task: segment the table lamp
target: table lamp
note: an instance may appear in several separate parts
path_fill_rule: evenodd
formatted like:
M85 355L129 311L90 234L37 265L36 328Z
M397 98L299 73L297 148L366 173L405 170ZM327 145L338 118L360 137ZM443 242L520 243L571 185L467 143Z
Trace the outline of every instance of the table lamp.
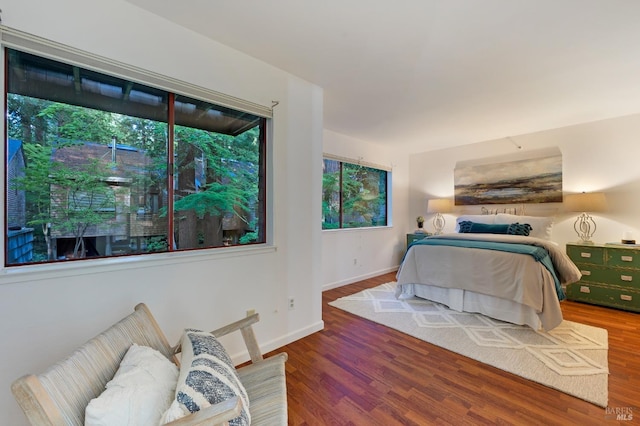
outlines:
M442 214L451 212L451 200L447 199L428 199L427 212L430 213L435 213L433 220L433 224L435 231L435 235L441 234L446 222Z
M595 221L589 214L589 212L600 212L606 210L606 201L604 193L600 192L589 193L581 192L583 193L567 194L564 201L567 211L576 212L581 212L574 224L574 229L578 235L582 243L593 243L591 239L597 228Z

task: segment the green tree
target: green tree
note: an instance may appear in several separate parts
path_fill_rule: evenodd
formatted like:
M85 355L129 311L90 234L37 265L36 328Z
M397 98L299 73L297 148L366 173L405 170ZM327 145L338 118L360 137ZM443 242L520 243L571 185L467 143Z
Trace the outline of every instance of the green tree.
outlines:
M384 181L385 173L369 167L345 163L343 169L343 206L346 225L350 227L374 226L386 223L386 195Z
M324 159L323 179L322 208L322 225L323 229L335 229L340 227L340 161Z
M27 160L24 176L17 178L14 183L15 187L13 189L26 191L28 201L28 217L27 224L30 226L39 227L44 237L47 250L47 259L51 260L53 257L50 234L50 226L51 222L50 207L51 201L49 180L50 178L51 156L51 148L35 143L30 144L23 144L23 149Z
M28 160L24 176L15 180L16 189L26 191L34 210L28 222L29 226L40 226L47 245L47 258L52 259L54 254L51 245L51 232L72 233L75 238L73 257L84 257L84 234L90 226L100 224L105 221L104 211L116 209L116 202L114 192L106 183L107 173L99 162L94 160L75 170L60 163L51 162L51 148L36 144L24 144L24 150Z
M51 231L73 233L76 239L76 256L82 253L83 235L93 226L105 220L105 216L99 213L101 203L112 200L115 196L103 180L114 171L104 159L101 164L85 158L85 166L72 170L62 164L52 164L52 153L62 147L89 142L108 145L114 136L118 143L143 150L148 161L144 170L130 167L127 178L131 179L131 203L129 212L133 214L149 200L149 191L153 190L153 205L166 211L166 189L170 178L176 183L174 210L187 219L189 239L211 245L222 244L222 219L230 215L245 223L245 229L257 232L241 242L253 241L260 232L255 212L259 204L260 125L234 136L183 126L175 126L175 175L167 170L168 123L22 96L8 94L8 132L10 136L22 140L28 169L27 175L16 184L27 191L28 224L40 228L47 248L47 258L52 259ZM167 241L165 234L160 236L158 241Z
M108 142L114 137L118 138L120 135L120 130L118 124L117 114L55 102L52 102L42 109L38 115L46 120L49 133L55 137L56 141L60 139L71 141L79 141Z
M73 169L59 163L52 163L49 179L51 190L51 204L50 213L52 221L63 234L71 233L75 239L73 258L85 257L85 247L84 236L89 227L107 222L105 214L114 215L117 209L114 191L107 183L108 173L103 164L96 160L91 160L77 169Z
M176 125L175 134L178 175L177 194L173 210L187 221L200 221L202 226L195 223L181 227L186 230L180 235L181 247L191 247L198 239L197 234L203 226L208 230L204 238L204 245L217 245L222 241L221 222L224 215L231 215L245 223L247 228L254 229L256 219L252 213L258 200L258 173L259 161L258 138L259 126L251 129L238 136L233 136Z
M46 134L48 130L48 126L46 122L46 118L40 115L41 111L48 106L52 102L13 94L7 94L7 129L9 137L20 139L23 143L38 142L42 143L46 138Z

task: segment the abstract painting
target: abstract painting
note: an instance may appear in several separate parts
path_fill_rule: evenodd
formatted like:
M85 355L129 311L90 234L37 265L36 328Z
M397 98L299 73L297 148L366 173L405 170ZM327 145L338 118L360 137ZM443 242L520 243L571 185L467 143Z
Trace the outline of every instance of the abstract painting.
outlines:
M546 152L539 157L482 164L474 164L456 165L454 172L455 205L466 205L528 203L545 203L562 202L562 154Z

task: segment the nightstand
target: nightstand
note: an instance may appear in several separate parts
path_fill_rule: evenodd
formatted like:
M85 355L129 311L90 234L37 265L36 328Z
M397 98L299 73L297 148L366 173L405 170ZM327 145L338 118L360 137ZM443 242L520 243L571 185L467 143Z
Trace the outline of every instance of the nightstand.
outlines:
M568 243L566 247L567 254L580 270L583 276L580 281L567 285L567 298L571 300L617 308L631 311L640 312L640 246L636 245L608 244L590 244Z
M409 245L415 241L421 240L422 239L428 236L431 236L432 234L428 232L423 232L425 233L410 233L406 234L406 249L408 249Z

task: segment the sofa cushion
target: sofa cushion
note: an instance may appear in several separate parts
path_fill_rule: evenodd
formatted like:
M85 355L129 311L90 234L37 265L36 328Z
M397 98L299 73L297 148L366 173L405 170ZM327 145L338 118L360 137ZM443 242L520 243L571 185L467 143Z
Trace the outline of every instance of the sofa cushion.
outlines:
M186 329L181 340L182 351L180 372L173 402L163 417L163 422L169 422L198 411L203 408L225 401L235 396L239 396L242 402L242 412L240 416L230 421L229 424L236 426L250 424L249 399L246 391L238 375L231 359L222 345L212 334L198 330Z
M159 423L162 415L172 401L179 372L178 367L158 351L149 347L133 344L129 349L122 360L117 371L112 380L107 383L106 388L100 396L91 400L85 410L85 426L98 426L155 425Z

